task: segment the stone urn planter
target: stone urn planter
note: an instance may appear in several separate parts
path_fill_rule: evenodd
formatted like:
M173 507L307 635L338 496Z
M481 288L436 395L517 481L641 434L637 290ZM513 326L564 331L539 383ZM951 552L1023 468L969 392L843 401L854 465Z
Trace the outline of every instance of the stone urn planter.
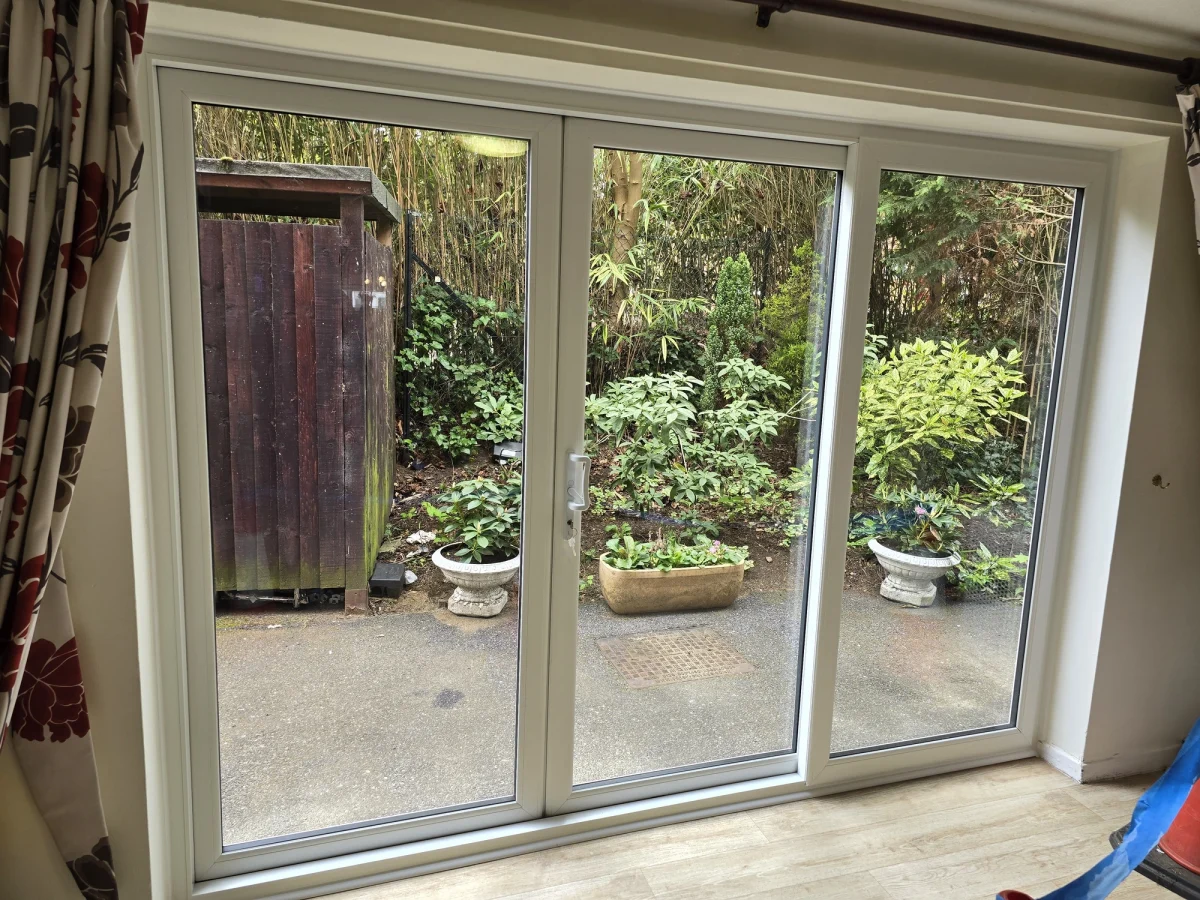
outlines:
M885 598L911 606L928 607L934 602L937 590L934 581L960 563L961 559L957 553L941 556L925 556L894 550L886 546L875 538L867 544L888 574L881 586L880 593Z
M608 564L605 555L599 560L599 582L603 596L612 611L619 614L635 614L723 608L731 605L739 594L744 574L744 564L726 564L710 566L674 568L669 571L619 569Z
M457 587L448 600L448 609L457 616L490 617L498 615L506 605L508 598L507 586L518 573L520 566L519 554L508 560L492 563L479 563L461 560L451 555L461 544L452 544L438 549L432 556L432 561L442 572L445 579Z

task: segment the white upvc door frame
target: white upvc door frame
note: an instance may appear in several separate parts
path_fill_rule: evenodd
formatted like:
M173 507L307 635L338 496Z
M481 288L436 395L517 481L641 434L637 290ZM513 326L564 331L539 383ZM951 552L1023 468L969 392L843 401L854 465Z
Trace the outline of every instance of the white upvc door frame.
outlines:
M568 118L565 122L560 301L559 392L557 422L556 508L560 515L554 532L548 730L553 739L547 750L547 813L560 814L737 782L798 773L798 755L794 749L760 758L724 761L672 771L643 773L611 782L589 785L574 785L573 771L580 552L578 515L567 508L568 459L571 453L584 453L584 407L588 330L589 275L593 198L593 160L596 149L638 150L642 152L845 171L848 151L844 145L746 136L582 118ZM839 245L835 251L835 259L846 249Z
M551 471L556 373L558 258L562 133L560 117L215 73L158 68L170 342L164 351L173 376L174 394L169 400L176 439L170 449L180 481L175 507L179 528L178 583L182 585L186 657L194 874L198 881L521 821L543 815L547 645L549 624L550 528L553 482L531 474ZM518 686L513 702L517 725L515 795L511 800L366 824L343 832L295 836L275 842L226 848L222 840L216 657L210 527L192 108L197 102L448 131L493 134L529 141L528 311L526 322L525 466Z
M302 56L285 70L223 74L194 59L154 59L148 77L155 98L138 234L139 291L121 321L138 323L138 352L153 383L141 385L137 440L152 471L151 578L161 592L157 654L169 694L185 675L184 720L164 735L172 821L187 820L186 865L198 897L314 896L326 885L350 886L658 823L1033 755L1062 537L1064 501L1085 360L1090 301L1115 165L1109 153L1072 148L820 121L642 98L632 105L621 96L559 90L555 110L522 111L529 86L455 76L463 102L447 102L442 91L448 80L397 70L383 74L359 61L346 62L347 84L371 76L371 89L321 87L307 80ZM220 843L211 608L199 603L210 575L203 420L198 318L198 281L190 103L208 102L525 138L531 142L530 303L543 302L538 316L529 318L527 344L541 348L530 360L528 414L547 424L544 448L529 447L553 474L554 488L526 495L527 543L521 647L544 661L521 670L517 800L479 810L459 811L225 853ZM827 152L843 154L842 176L828 357L812 524L813 544L802 668L798 752L784 757L726 764L579 792L571 786L570 735L551 738L546 721L572 722L578 560L566 545L565 453L582 447L582 363L579 296L586 317L586 261L580 197L582 155L563 155L564 133L642 136L629 142L605 136L600 146L636 146L668 152L810 164ZM1012 727L830 759L830 748L850 480L879 178L884 169L1059 184L1085 188L1074 276L1063 334L1055 424L1044 467L1041 519L1016 720ZM587 113L592 119L560 119L559 113ZM509 97L505 110L493 107L499 94ZM560 225L565 254L558 269Z
M1092 291L1101 250L1101 235L1109 201L1110 165L1082 154L992 148L985 142L969 147L866 137L852 148L845 189L854 193L842 224L846 249L836 279L819 465L814 513L809 625L805 645L801 724L807 729L802 772L806 786L815 790L914 772L961 766L974 759L998 759L1032 755L1036 746L1053 599L1058 578L1066 494L1086 353ZM833 756L830 751L837 673L841 596L844 574L856 431L880 179L885 170L1070 187L1083 191L1073 263L1062 288L1066 311L1059 325L1058 363L1049 418L1050 438L1043 448L1034 521L1037 544L1030 556L1030 582L1022 627L1022 642L1014 670L1014 718L993 728Z
M546 813L561 814L756 779L790 775L807 789L866 781L888 774L957 766L974 759L1002 759L1034 753L1052 593L1055 581L1076 400L1084 363L1088 312L1110 172L1102 162L1047 153L868 138L847 147L719 134L570 117L565 125L564 150L556 509L561 520L554 533L549 712ZM579 555L567 503L568 455L582 452L593 152L598 147L833 169L842 171L817 456L796 750L759 759L729 761L667 773L649 773L595 786L572 784ZM1062 343L1049 419L1052 428L1039 473L1035 547L1021 647L1014 671L1014 719L989 729L834 756L831 751L842 594L857 420L880 182L885 170L1073 187L1084 191L1071 276L1063 285L1066 314L1058 329Z

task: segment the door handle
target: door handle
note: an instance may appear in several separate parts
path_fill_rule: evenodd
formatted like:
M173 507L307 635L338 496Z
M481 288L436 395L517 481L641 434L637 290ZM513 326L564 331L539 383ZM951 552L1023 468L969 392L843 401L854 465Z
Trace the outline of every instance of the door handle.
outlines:
M567 507L572 512L584 512L590 507L590 489L591 457L585 454L569 453L568 458L569 472L567 486Z
M567 515L565 537L573 553L578 556L580 547L581 515L590 505L590 484L591 458L585 454L571 453L567 456L568 472L566 496L567 504Z

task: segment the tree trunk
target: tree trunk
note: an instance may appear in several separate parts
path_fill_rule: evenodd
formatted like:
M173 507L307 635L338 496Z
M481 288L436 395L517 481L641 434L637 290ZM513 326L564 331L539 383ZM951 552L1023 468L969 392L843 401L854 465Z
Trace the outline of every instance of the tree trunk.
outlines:
M614 229L611 256L614 263L621 264L627 260L630 251L635 246L643 185L642 158L640 153L609 150L608 155L608 173L613 185L613 196L616 221ZM626 286L614 282L613 289L613 299L618 300L626 295Z

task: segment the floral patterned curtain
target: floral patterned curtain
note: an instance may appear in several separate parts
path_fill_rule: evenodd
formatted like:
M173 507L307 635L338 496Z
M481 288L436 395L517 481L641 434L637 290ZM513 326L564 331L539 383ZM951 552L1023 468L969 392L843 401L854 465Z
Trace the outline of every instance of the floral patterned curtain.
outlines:
M1196 197L1197 247L1200 251L1200 84L1180 87L1177 95L1180 108L1182 112L1185 132L1185 150L1193 191Z
M147 5L129 0L0 0L0 245L2 252L0 303L0 536L0 753L11 742L32 793L84 898L117 900L117 889L97 782L81 669L70 615L60 543L104 369L118 283L130 233L130 214L144 154L133 91L135 64L142 47Z

